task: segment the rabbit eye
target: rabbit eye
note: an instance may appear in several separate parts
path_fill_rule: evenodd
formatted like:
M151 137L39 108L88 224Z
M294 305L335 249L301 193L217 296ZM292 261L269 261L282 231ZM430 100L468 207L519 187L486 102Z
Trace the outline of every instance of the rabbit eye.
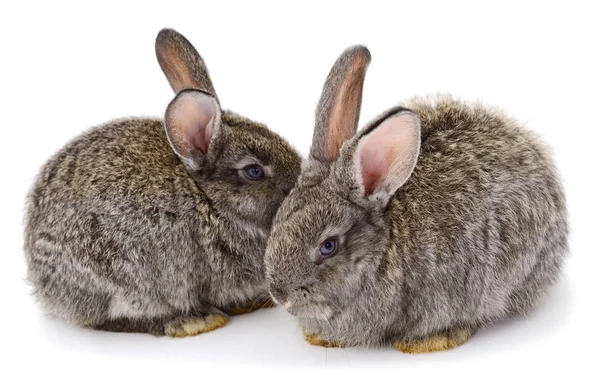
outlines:
M261 166L257 165L249 165L244 168L244 171L247 177L252 180L258 180L264 178L265 174L264 170Z
M337 250L338 244L337 239L333 238L329 238L324 242L321 245L319 249L320 254L325 257L329 257L333 255L334 255Z

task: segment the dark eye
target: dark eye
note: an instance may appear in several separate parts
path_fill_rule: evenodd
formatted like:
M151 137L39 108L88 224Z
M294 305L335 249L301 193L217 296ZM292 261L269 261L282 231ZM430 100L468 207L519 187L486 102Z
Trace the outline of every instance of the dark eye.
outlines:
M252 180L256 180L261 179L265 176L264 169L258 165L249 165L244 168L244 171L248 178Z
M338 245L337 239L333 238L329 238L324 242L321 245L319 249L321 255L326 257L330 257L331 256L336 252Z

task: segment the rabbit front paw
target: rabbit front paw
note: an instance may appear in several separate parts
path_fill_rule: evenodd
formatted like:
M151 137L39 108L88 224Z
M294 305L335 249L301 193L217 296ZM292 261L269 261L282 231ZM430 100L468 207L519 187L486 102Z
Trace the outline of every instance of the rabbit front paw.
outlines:
M440 333L431 335L421 339L406 341L396 341L393 347L402 352L412 354L416 354L448 350L454 348L463 344L474 334L475 330L462 328L459 328Z
M341 348L348 347L343 342L337 341L329 341L324 339L318 334L313 334L303 329L303 334L306 341L312 345L314 345L329 348Z
M204 316L188 316L176 318L165 323L164 329L165 335L168 335L172 337L179 337L195 336L199 334L215 330L227 324L229 319L225 316L220 314L211 314Z

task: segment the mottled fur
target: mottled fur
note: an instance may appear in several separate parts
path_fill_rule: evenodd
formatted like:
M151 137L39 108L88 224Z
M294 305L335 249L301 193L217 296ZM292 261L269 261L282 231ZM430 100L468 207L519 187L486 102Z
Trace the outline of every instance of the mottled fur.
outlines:
M328 133L316 129L311 158L303 166L299 181L277 212L267 247L266 268L271 292L275 299L298 317L309 341L332 346L348 345L393 346L400 350L413 353L452 348L468 339L478 328L529 311L556 280L567 252L567 218L563 187L547 148L537 137L500 111L459 101L447 96L417 98L387 112L346 142L332 161L322 151ZM382 192L371 195L365 194L356 157L359 144L368 134L396 115L413 113L420 118L420 148L416 165L408 180L389 196ZM337 254L320 264L314 259L321 243L331 236L339 238ZM344 62L365 48L347 50L331 71L345 73ZM324 110L332 105L320 102L317 112L317 128L331 128L320 124ZM328 80L323 91L330 94L341 90ZM359 113L360 103L356 106L346 111ZM353 135L357 125L346 125Z
M300 157L285 141L262 125L227 111L219 111L218 132L214 134L207 153L197 152L185 165L168 141L163 120L133 118L119 120L91 129L68 144L44 165L29 195L26 219L25 250L28 266L28 277L38 298L48 312L75 324L113 331L136 331L177 336L192 335L224 325L226 312L239 306L245 306L266 295L263 260L267 236L277 208L292 187L300 170ZM189 43L174 31L164 30L158 38L180 44L190 64L205 66ZM253 181L245 177L242 169L249 161L269 168L271 176L263 180ZM206 70L201 70L203 78L196 78L201 90L213 90ZM197 85L191 82L184 91L190 91Z

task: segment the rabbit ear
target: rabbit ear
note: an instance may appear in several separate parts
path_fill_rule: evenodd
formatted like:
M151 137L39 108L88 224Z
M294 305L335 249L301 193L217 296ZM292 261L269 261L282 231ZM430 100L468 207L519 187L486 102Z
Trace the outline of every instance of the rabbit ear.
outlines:
M384 206L388 203L390 198L409 178L416 164L420 149L420 119L414 112L403 109L385 118L367 129L360 138L354 156L354 163L358 180L363 185L358 187L362 192L361 196L380 201Z
M363 46L353 46L345 51L338 59L333 66L324 85L321 97L317 106L315 127L310 155L314 159L331 162L339 156L339 150L344 142L355 134L359 118L362 98L362 91L365 74L371 58L369 50Z
M190 42L183 36L174 30L170 29L162 29L157 36L155 45L156 55L161 68L168 80L175 93L187 88L191 88L201 90L210 94L218 101L211 81L205 63Z
M165 126L168 138L175 152L189 164L195 168L195 159L208 151L211 142L218 133L221 125L221 112L218 106L216 99L210 95L199 91L191 90L184 90L178 94L174 100L168 106L165 117Z

